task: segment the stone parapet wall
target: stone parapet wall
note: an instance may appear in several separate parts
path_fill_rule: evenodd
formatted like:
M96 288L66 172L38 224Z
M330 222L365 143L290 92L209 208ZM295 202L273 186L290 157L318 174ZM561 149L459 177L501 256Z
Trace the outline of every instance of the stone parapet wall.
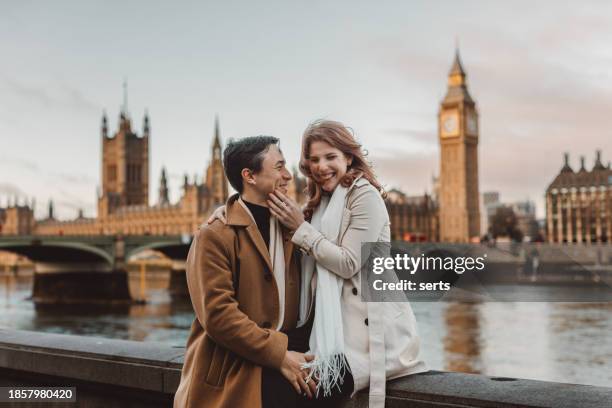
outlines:
M112 406L117 407L170 407L180 378L184 349L153 343L0 329L0 384L12 386L73 386L77 388L78 407ZM391 408L411 407L428 408L463 408L474 407L507 408L600 408L612 406L612 388L554 383L550 382L447 372L430 371L425 373L388 382L386 407ZM367 408L367 394L361 391L355 399L346 402L343 408ZM19 403L6 406L23 407Z

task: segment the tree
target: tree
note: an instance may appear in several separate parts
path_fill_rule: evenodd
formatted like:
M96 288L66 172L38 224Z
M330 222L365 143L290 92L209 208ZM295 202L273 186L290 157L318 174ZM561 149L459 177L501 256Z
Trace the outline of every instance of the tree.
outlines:
M503 206L499 206L491 219L490 228L493 238L502 237L508 237L515 242L522 242L523 238L523 233L517 226L518 223L516 215L511 207Z

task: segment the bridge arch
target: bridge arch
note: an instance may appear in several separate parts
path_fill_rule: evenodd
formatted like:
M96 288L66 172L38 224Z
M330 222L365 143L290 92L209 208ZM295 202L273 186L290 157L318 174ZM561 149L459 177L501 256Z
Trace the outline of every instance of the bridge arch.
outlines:
M153 242L130 249L126 255L126 259L128 260L144 250L153 250L161 253L171 260L186 260L190 246L190 242L164 241L160 241L158 242Z
M74 262L85 263L89 262L94 263L104 263L113 266L114 262L113 255L103 249L91 245L74 242L31 242L10 241L8 242L0 242L0 250L15 253L24 256L35 262L62 263L69 263Z

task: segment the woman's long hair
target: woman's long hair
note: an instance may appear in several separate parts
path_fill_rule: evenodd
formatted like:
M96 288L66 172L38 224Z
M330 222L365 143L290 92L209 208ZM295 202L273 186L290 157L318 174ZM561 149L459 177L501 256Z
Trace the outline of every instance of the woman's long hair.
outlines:
M376 178L371 165L366 159L367 152L363 151L362 146L355 139L351 131L340 122L325 120L320 120L312 123L308 126L303 135L301 156L300 163L300 170L307 178L307 182L306 191L308 199L304 213L306 219L310 220L315 209L321 201L322 189L315 181L310 170L309 156L311 144L316 141L324 142L339 150L347 157L352 159L352 163L348 166L347 171L340 181L340 185L344 187L349 187L360 175L371 183L380 193L383 198L386 198L386 193Z

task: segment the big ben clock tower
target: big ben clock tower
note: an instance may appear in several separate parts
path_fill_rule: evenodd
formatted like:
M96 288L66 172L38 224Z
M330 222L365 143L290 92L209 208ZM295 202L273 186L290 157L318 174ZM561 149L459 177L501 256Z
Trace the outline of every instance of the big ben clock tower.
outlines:
M479 204L478 169L478 142L479 136L477 108L467 89L466 76L457 49L454 62L448 76L448 88L447 93L440 106L438 117L440 149L440 180L439 191L440 241L445 242L466 242L479 237L480 227Z

